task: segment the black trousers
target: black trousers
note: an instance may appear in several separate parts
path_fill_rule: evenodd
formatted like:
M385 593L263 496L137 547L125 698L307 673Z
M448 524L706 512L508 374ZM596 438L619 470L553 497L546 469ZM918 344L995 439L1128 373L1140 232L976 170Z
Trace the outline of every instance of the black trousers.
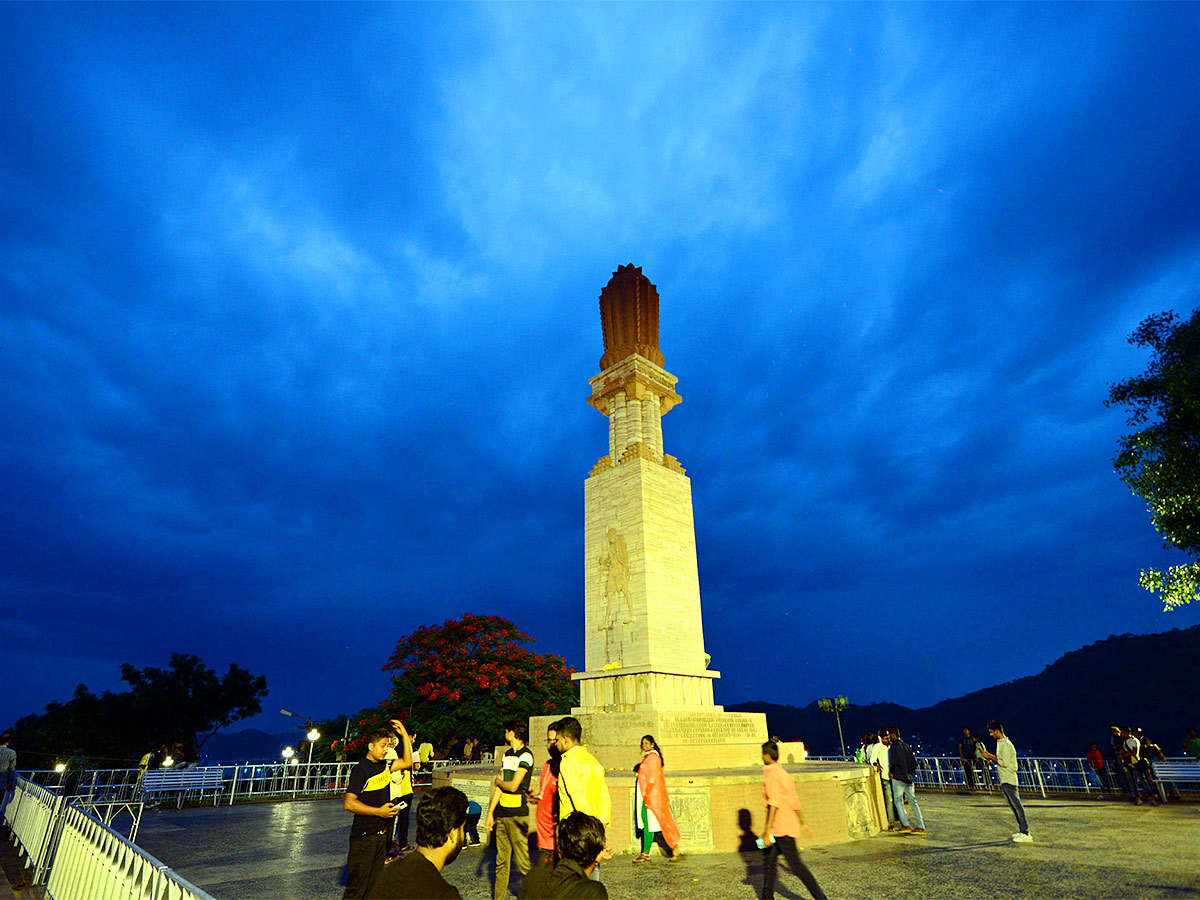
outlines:
M826 896L820 888L811 872L802 861L797 846L795 838L787 836L777 836L771 845L764 850L764 870L762 896L763 900L773 900L776 879L778 855L783 853L793 871L801 880L815 900L827 900Z
M390 831L385 831L378 834L351 839L347 858L348 878L342 900L359 900L366 897L369 889L383 868L389 843Z

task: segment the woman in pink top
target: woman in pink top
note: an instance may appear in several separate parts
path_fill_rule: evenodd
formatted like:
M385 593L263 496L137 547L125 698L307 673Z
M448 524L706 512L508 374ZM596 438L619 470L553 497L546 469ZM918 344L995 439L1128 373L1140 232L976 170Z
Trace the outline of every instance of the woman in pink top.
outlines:
M649 850L656 839L666 844L664 851L669 860L678 858L675 850L680 842L680 833L670 810L663 772L663 762L661 750L652 735L646 735L641 739L642 761L634 768L637 775L635 797L636 829L641 832L641 842L642 852L634 859L634 863L650 861Z
M555 722L550 725L547 731L547 746L549 757L543 766L539 786L539 794L534 799L536 806L535 818L537 835L537 842L540 852L539 863L547 869L552 869L554 864L557 780L560 755L556 745L557 731Z

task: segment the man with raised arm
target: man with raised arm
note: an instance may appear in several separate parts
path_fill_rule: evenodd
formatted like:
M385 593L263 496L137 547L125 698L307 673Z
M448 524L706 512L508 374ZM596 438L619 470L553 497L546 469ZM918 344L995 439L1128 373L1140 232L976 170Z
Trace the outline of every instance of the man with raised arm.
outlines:
M343 900L358 900L367 896L367 891L383 868L391 835L392 821L399 811L390 801L391 776L394 771L410 768L412 764L412 748L411 739L403 724L397 718L389 721L391 730L378 730L367 735L367 754L351 771L344 799L344 810L354 813L347 856L348 878ZM400 739L403 750L393 762L386 759L394 732Z

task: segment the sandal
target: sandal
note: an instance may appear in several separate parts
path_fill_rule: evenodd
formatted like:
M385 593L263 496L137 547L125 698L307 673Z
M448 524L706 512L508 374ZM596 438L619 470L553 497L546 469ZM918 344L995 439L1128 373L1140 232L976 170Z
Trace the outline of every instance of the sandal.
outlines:
M647 862L651 861L651 856L647 853L643 852L636 856L633 861L636 865L636 863Z

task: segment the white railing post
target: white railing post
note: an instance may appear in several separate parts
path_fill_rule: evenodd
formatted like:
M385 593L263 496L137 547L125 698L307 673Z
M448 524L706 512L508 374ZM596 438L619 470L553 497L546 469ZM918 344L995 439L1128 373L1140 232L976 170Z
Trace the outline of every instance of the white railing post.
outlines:
M1046 792L1039 763L1037 759L1032 760L1035 773L1042 797L1046 798Z
M236 793L239 766L235 764L233 767L233 774L231 782L229 800L229 805L232 806L234 801L234 797Z

